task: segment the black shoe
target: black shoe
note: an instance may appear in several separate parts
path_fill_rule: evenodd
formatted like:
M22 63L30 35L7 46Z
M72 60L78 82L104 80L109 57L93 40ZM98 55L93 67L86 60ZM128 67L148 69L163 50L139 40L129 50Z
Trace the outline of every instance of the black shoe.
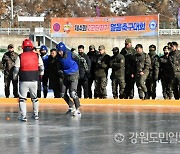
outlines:
M129 99L133 99L134 97L135 96L130 96Z
M118 96L113 96L114 99L118 99Z
M144 100L150 99L148 94L149 93L145 92Z
M22 116L18 119L23 122L27 122L27 118L23 116Z

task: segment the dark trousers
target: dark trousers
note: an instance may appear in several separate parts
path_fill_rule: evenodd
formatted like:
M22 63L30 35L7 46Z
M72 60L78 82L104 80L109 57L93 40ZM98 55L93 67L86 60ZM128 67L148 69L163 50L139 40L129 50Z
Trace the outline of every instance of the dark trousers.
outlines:
M88 97L90 98L94 97L92 95L92 85L94 81L94 77L90 77L88 80Z
M179 100L180 96L180 76L175 78L174 77L173 84L173 88L174 98L177 100Z
M156 98L156 81L152 79L147 79L146 82L147 92L148 96L147 94L148 98L146 99L150 99L151 96L153 100L154 99Z
M47 97L48 89L48 78L47 74L44 74L42 80L43 91L44 97L45 99Z
M133 99L134 97L134 89L135 79L130 76L132 75L126 75L125 78L125 84L126 82L124 93L124 98L127 99Z
M5 76L4 78L5 90L5 94L6 98L8 98L10 94L10 84L12 80L13 90L13 94L16 99L18 96L18 80L13 80L13 77L11 76Z
M75 104L76 109L80 107L80 103L77 93L78 78L78 74L73 77L66 77L63 79L63 83L61 89L61 97L63 97L66 102L67 103L69 107L71 107ZM68 96L67 91L69 90L70 97ZM71 97L73 100L73 101L69 98Z
M166 99L172 99L173 95L172 84L172 78L168 77L163 77L161 78L162 88L163 98Z
M56 88L53 89L54 94L54 98L60 98L60 89L58 88L54 89Z
M113 78L112 81L112 90L113 96L114 98L118 98L118 87L119 89L119 98L122 99L123 97L123 95L125 87L125 83L124 79L119 78L117 77L118 78Z
M89 97L88 92L88 80L80 79L79 78L77 89L77 93L79 98L81 98L82 94L82 88L84 91L84 98L88 98Z
M145 84L148 74L149 73L142 75L136 75L135 78L136 83L138 90L139 98L142 99L144 98L145 94L146 92L147 94L147 88Z
M102 97L103 99L107 98L107 89L106 91L107 83L107 77L96 77L95 80L95 87L94 94L94 98L98 98L99 96L100 100Z

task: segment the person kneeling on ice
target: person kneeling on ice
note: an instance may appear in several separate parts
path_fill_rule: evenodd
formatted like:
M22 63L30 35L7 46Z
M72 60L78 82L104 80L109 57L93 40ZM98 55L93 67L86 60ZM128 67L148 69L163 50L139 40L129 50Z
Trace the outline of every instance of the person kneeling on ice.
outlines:
M80 110L79 112L80 102L77 93L77 88L79 76L79 70L78 65L79 61L85 61L85 59L79 56L72 52L68 51L64 43L60 42L61 43L57 44L56 48L58 55L58 61L60 65L60 69L58 72L61 78L62 76L63 78L63 85L61 91L61 96L67 103L69 107L68 112L67 110L66 114L70 114L74 116L79 115L81 115ZM70 97L68 96L67 91L68 89L69 91ZM70 98L71 96L72 100Z
M25 122L27 121L26 114L27 113L26 108L26 104L27 92L30 92L30 96L33 103L33 118L36 120L40 119L39 118L38 114L39 108L39 104L37 96L37 88L38 84L37 83L39 79L39 75L43 75L44 71L44 67L43 62L41 58L37 53L33 52L34 47L30 39L25 39L22 44L23 53L19 55L15 63L15 67L13 73L13 79L16 79L18 76L19 74L19 105L21 116L20 115L20 120Z

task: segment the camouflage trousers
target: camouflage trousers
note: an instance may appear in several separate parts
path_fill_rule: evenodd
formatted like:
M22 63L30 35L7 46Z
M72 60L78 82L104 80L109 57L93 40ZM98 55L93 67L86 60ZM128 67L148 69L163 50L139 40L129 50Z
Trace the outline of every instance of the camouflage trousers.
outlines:
M145 84L148 74L143 74L145 75L136 75L135 79L138 90L139 97L140 99L144 98L144 93L147 93L147 88Z
M146 81L146 85L147 89L148 97L147 99L150 99L151 96L153 100L154 99L156 98L156 87L157 85L155 80L151 79L147 79Z
M117 77L118 78L112 78L112 90L113 96L115 99L118 98L118 86L119 88L119 98L122 99L124 97L123 92L124 94L125 84L125 80Z
M107 89L106 91L107 83L107 77L96 77L95 80L95 87L94 94L94 98L103 98L103 99L107 98Z

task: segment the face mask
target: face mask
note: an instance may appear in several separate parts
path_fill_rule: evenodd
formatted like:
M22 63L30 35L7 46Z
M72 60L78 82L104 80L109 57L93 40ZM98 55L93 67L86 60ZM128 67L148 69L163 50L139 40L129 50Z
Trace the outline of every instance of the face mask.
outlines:
M83 52L78 52L78 54L82 56L83 54Z
M168 55L169 53L168 52L164 52L164 55Z
M114 56L115 55L118 55L119 52L115 51L113 51Z
M43 56L47 54L43 52L42 53L41 51L41 56Z
M155 54L155 51L154 50L150 50L149 52L151 55Z

